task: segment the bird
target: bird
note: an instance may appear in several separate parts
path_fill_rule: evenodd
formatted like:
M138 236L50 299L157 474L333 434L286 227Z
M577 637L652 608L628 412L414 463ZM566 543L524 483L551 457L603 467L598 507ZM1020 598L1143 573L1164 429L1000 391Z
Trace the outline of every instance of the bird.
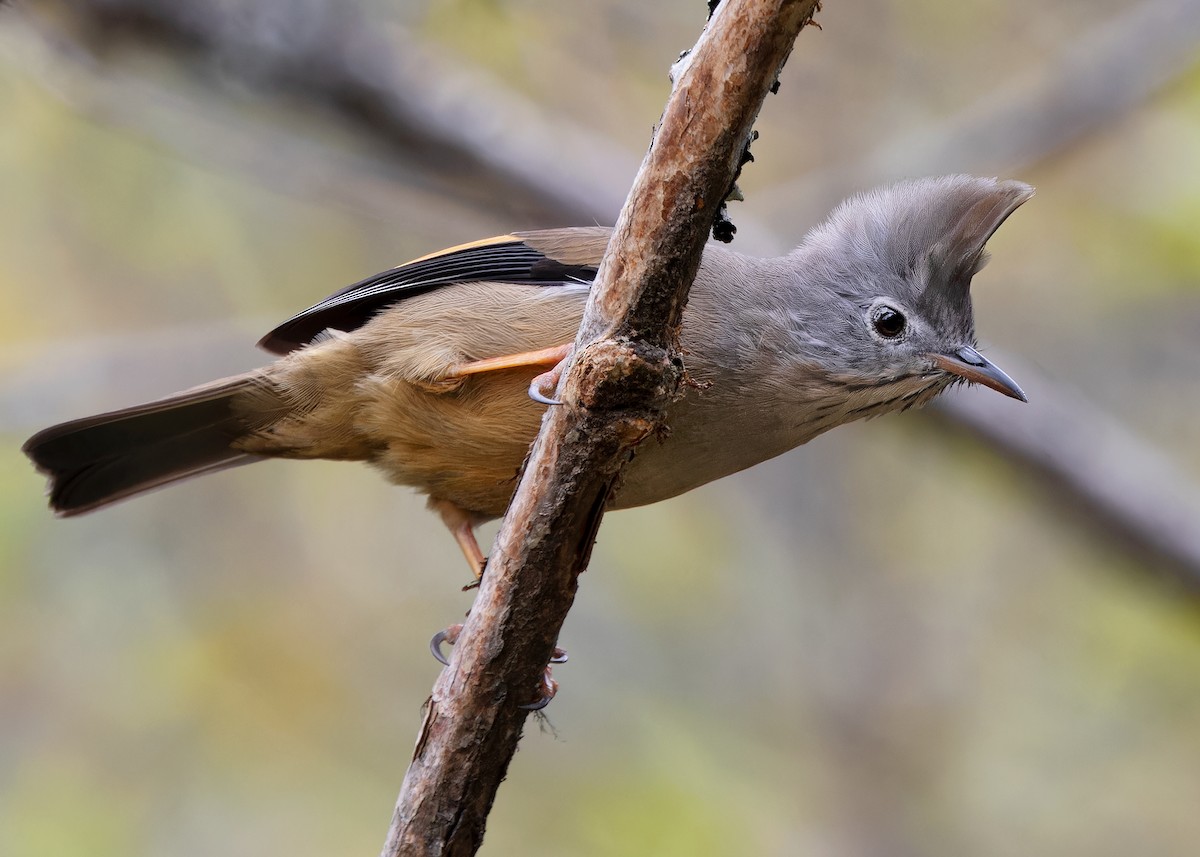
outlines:
M278 358L262 368L183 391L159 400L55 425L33 435L21 449L49 479L49 504L59 516L76 516L187 478L269 458L367 461L393 482L420 490L451 533L478 580L485 563L474 528L503 514L546 407L555 406L551 388L575 338L592 283L613 231L602 226L517 232L446 249L393 268L342 289L282 323L258 343ZM608 504L614 510L656 503L784 453L841 424L922 406L955 383L979 384L1026 402L1017 383L977 350L970 284L988 259L986 243L1007 217L1035 193L1021 181L951 175L902 181L852 196L840 204L787 255L757 259L709 242L683 314L680 343L690 383L665 414L668 433L641 446Z

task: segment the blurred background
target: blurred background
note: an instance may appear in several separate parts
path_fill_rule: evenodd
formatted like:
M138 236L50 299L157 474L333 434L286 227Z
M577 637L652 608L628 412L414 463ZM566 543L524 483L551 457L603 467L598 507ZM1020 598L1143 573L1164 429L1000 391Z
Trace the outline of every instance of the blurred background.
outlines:
M993 261L974 284L981 347L1028 389L1026 407L986 391L955 390L939 408L843 428L775 461L670 502L608 516L562 640L572 657L542 729L532 722L491 817L484 853L536 855L1195 855L1200 847L1200 8L1194 0L871 0L829 3L799 44L760 121L734 248L764 254L786 251L843 195L903 176L965 171L1029 180L1039 192L992 240ZM77 520L54 520L19 443L46 424L152 398L265 362L252 343L281 319L360 277L445 246L519 228L613 222L668 92L667 66L696 39L707 9L701 0L558 2L554 0L16 0L0 9L0 839L2 855L371 855L379 850L437 666L426 641L469 609L460 554L418 497L357 465L271 462L216 475Z

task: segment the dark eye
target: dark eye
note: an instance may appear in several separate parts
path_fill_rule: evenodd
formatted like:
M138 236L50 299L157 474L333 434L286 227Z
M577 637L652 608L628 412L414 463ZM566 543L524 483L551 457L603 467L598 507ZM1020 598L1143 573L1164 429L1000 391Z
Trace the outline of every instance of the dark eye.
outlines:
M906 325L906 319L900 312L886 305L881 305L874 310L871 317L872 324L876 332L883 337L891 339L900 335L904 332Z

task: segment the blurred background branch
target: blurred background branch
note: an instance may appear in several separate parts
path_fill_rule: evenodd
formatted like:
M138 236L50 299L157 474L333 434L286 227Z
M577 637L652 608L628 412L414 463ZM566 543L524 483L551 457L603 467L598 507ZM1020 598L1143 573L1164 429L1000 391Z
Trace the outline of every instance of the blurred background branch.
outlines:
M1056 55L1033 68L1018 66L980 94L968 106L941 120L926 123L907 133L884 136L884 141L868 153L843 164L832 164L764 191L762 203L771 209L805 200L815 218L845 196L847 188L869 187L901 175L925 175L962 172L986 175L1015 175L1066 151L1088 136L1118 121L1197 66L1196 46L1200 39L1200 4L1186 0L1143 0L1128 4L1118 14L1097 18L1087 29L1056 45Z
M261 0L255 3L163 3L156 0L63 0L77 44L95 60L119 53L123 46L150 46L170 52L210 82L256 88L305 110L322 110L345 131L377 141L410 169L437 180L440 191L480 205L539 218L559 218L573 222L612 221L638 162L596 135L567 121L555 122L550 136L536 106L459 63L450 63L408 36L400 26L381 27L355 4L313 0ZM560 155L565 149L590 167L584 174L566 172Z
M1063 500L1065 509L1093 516L1092 524L1112 539L1129 541L1128 546L1180 575L1180 583L1200 593L1200 494L1195 485L1166 454L1133 433L1110 414L1089 403L1065 385L1050 381L1033 367L1008 353L996 358L1023 380L1025 392L1039 405L1021 419L1006 419L981 396L954 397L933 412L982 438L1021 467L1034 469Z

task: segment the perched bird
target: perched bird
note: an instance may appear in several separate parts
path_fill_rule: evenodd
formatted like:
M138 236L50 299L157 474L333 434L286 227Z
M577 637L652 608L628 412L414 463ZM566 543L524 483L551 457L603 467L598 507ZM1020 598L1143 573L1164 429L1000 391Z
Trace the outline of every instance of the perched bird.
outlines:
M268 332L259 345L282 357L264 368L182 392L158 401L56 425L31 437L22 449L50 479L50 505L61 516L83 513L188 477L268 458L366 460L394 482L417 487L450 528L477 576L484 562L473 527L504 512L525 454L540 425L539 378L564 357L579 325L590 286L610 236L605 227L515 233L453 248L401 265L341 290ZM1034 193L1025 183L957 175L898 183L844 201L787 256L753 259L716 244L707 246L683 319L681 338L686 368L695 382L667 412L668 436L640 447L610 505L621 509L660 501L773 457L843 423L923 405L955 381L975 382L1024 401L1016 383L976 351L970 284L987 259L985 243L1005 219Z

